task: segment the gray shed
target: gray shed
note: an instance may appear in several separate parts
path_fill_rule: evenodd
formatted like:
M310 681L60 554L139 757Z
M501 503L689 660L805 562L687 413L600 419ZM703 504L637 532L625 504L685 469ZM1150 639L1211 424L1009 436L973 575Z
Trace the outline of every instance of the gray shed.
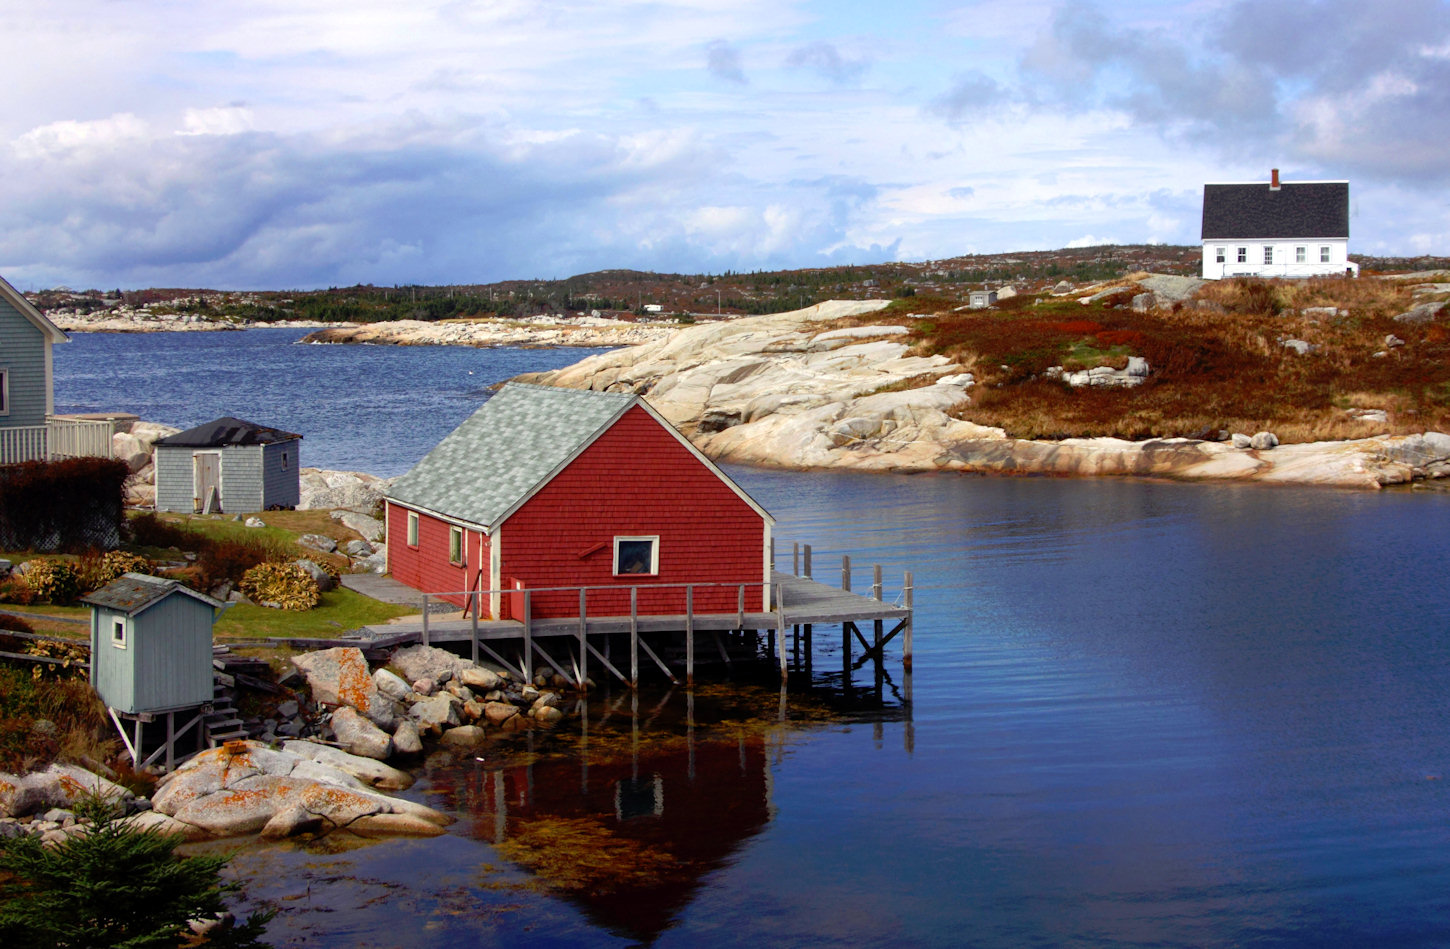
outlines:
M190 589L175 580L128 573L80 600L91 607L91 682L106 706L125 715L150 714L196 707L213 702L212 626L224 603Z
M189 513L243 513L296 507L300 499L300 435L230 417L224 417L157 441L155 447L156 510Z
M971 290L968 295L970 308L984 308L992 306L997 302L998 296L997 291L993 290Z

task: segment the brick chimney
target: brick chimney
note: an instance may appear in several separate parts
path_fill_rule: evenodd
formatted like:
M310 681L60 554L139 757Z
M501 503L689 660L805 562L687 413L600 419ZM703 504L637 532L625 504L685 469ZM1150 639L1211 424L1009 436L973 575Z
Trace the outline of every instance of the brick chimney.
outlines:
M1270 191L1276 191L1280 190L1280 186L1279 169L1273 168L1271 171L1271 176Z

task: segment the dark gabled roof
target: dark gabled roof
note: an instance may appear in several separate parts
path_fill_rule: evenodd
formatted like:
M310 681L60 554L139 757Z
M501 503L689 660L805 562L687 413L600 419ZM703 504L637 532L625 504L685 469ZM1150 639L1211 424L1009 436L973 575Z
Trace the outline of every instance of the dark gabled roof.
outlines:
M209 447L263 445L303 438L299 435L260 425L233 417L224 417L158 440L156 444L164 446Z
M1206 184L1204 188L1201 235L1203 240L1242 239L1349 238L1349 187L1347 181L1316 182L1282 183L1278 190L1273 190L1268 183Z
M127 573L105 586L81 598L79 602L122 612L133 616L174 593L185 595L210 607L214 610L226 605L220 601L190 589L176 580L134 573Z
M638 405L771 524L772 517L640 398L631 394L557 388L510 382L445 438L408 472L397 479L386 494L390 500L492 531L631 408Z

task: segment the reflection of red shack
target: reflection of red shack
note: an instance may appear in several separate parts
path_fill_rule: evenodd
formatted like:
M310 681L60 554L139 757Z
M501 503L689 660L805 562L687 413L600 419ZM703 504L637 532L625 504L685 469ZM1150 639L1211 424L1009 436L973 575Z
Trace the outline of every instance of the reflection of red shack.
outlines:
M499 619L520 611L501 590L531 589L531 617L579 616L578 589L547 592L547 588L587 588L589 615L630 614L630 587L637 587L637 611L643 616L685 613L685 585L694 583L693 610L698 613L769 610L771 516L641 399L633 395L509 384L442 441L390 489L387 503L388 567L395 578L425 593L491 592L480 609ZM465 606L462 594L444 598Z
M563 894L603 926L634 939L653 941L689 902L707 874L725 865L738 848L767 825L770 815L770 780L764 734L742 732L738 739L653 738L635 754L601 758L587 753L479 774L454 790L456 808L473 813L473 834L494 844L503 856L530 869L544 883Z

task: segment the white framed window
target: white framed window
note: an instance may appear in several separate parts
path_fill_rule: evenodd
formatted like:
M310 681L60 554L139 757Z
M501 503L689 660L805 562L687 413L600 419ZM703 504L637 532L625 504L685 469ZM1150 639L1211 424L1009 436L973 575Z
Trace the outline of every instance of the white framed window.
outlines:
M0 368L0 416L8 416L10 413L10 407L8 387L8 383L9 375L8 368Z
M462 565L464 556L463 533L462 528L457 526L449 526L449 563L457 565Z
M1320 263L1330 263L1330 247L1326 245L1320 245Z
M1222 246L1218 246L1215 250L1215 262L1221 264L1226 262L1226 248Z
M1247 263L1247 246L1241 246L1237 248L1237 263Z
M1267 265L1273 264L1273 245L1265 245L1263 248L1263 263Z
M419 529L418 514L415 512L408 512L406 524L406 542L407 546L417 548L419 541Z
M659 557L659 536L653 536L615 536L614 541L613 574L618 575L658 575Z
M111 632L111 642L114 647L123 649L127 648L127 639L126 620L119 618L113 620Z

